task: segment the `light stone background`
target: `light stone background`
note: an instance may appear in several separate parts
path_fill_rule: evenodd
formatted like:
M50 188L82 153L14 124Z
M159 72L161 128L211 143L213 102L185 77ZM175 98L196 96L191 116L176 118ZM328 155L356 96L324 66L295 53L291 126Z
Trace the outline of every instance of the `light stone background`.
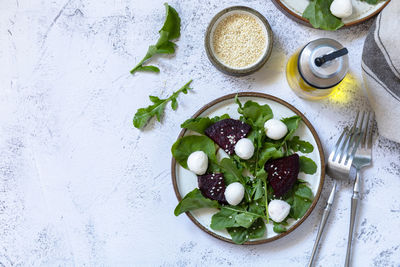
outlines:
M177 203L170 179L170 148L180 130L179 125L206 103L225 94L242 91L263 92L277 96L293 104L306 115L316 128L326 151L330 149L344 126L350 124L356 110L369 108L362 86L360 62L363 43L371 22L332 33L311 29L293 22L280 13L269 0L236 1L218 0L171 0L170 4L176 8L182 19L182 32L176 55L157 58L151 62L161 67L161 74L139 73L133 76L128 72L144 55L148 45L155 42L164 19L164 8L161 0L52 0L2 0L0 4L0 148L0 266L208 266L221 265L244 266L305 266L309 258L324 204L332 183L328 176L320 201L315 210L302 226L287 237L269 244L254 246L237 246L220 241L202 232L184 215L175 218L172 211ZM400 145L378 137L374 142L374 165L364 172L362 200L356 229L354 247L354 266L400 266L400 199ZM269 61L258 73L244 78L233 78L220 73L208 62L203 45L203 38L207 24L215 13L223 8L238 4L248 5L258 10L269 20L275 36L273 53ZM349 47L352 83L342 89L341 96L348 96L347 102L334 98L317 102L310 102L299 99L290 91L285 81L284 70L288 56L302 45L317 37L331 37ZM346 180L341 186L318 257L318 266L342 266L344 261L352 184ZM149 104L148 94L165 97L185 83L192 78L194 91L179 98L179 108L175 113L168 107L161 123L153 121L142 132L132 127L132 117L137 109Z

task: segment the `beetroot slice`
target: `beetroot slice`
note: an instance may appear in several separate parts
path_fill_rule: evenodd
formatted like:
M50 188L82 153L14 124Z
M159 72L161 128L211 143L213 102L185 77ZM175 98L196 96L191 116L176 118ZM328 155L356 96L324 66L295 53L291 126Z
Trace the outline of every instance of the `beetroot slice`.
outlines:
M294 154L283 158L268 161L265 165L265 170L268 174L268 180L270 184L274 191L275 197L281 197L291 189L294 185L298 177L299 171L299 158L298 154Z
M224 195L226 187L223 174L219 173L215 173L211 174L207 174L199 176L198 177L198 185L201 192L203 196L210 199L215 200L222 204L227 204L227 202Z
M247 136L251 129L251 126L239 120L229 119L225 119L220 121L219 121L210 126L205 130L205 134L221 147L224 151L230 155L234 154L234 148L237 142L241 139Z

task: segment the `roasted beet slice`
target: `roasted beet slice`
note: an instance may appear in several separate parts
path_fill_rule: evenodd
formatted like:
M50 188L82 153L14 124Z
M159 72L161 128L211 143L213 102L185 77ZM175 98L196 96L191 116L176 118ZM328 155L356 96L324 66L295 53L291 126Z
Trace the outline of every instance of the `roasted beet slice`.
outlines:
M214 200L216 200L220 203L223 204L227 204L227 202L224 195L226 187L223 174L219 173L215 173L211 174L207 174L199 176L198 177L198 186L204 197Z
M298 177L299 169L299 158L298 154L294 154L283 158L268 161L265 165L265 169L268 174L268 180L270 184L274 191L275 197L281 197L291 189L295 183Z
M234 153L234 148L236 143L241 139L247 136L251 129L251 126L239 120L229 119L225 119L215 123L209 127L205 130L205 134L209 137L230 155Z

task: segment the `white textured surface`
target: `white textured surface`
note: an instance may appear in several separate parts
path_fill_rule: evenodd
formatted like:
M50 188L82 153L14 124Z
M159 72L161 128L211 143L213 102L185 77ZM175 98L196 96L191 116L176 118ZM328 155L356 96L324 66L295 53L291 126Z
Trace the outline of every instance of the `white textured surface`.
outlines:
M182 35L176 55L153 60L161 69L160 75L141 73L131 76L128 71L143 56L148 45L156 41L164 16L162 1L117 0L113 1L75 0L52 1L36 0L5 0L0 2L0 83L0 266L117 266L121 265L208 266L214 265L255 266L304 266L309 257L324 202L332 183L328 177L320 203L307 221L289 236L276 242L258 246L235 246L215 239L202 232L185 216L175 217L172 212L177 202L172 188L170 176L170 147L180 130L178 125L205 103L224 94L240 91L260 91L283 98L305 113L317 128L326 151L332 146L340 131L351 119L355 110L368 107L361 85L360 66L361 48L370 23L332 33L309 29L287 19L267 0L241 1L214 0L204 1L170 1L182 16ZM354 266L400 266L400 242L398 238L400 223L400 202L398 198L400 185L400 145L378 137L374 143L374 166L365 171L363 191L354 247ZM243 78L228 77L216 71L207 60L203 46L203 36L208 22L217 11L233 4L244 4L259 10L269 20L275 35L273 54L267 65L256 74ZM359 84L343 90L352 97L348 103L340 103L332 99L319 102L309 102L298 99L288 88L284 80L283 70L289 54L305 43L317 37L333 37L349 47L352 74ZM318 258L318 266L341 266L344 260L349 211L351 182L343 182ZM142 133L133 127L131 121L136 109L148 104L147 96L151 94L165 96L181 86L190 78L194 79L193 92L180 98L177 113L168 109L162 124L152 121ZM274 89L265 90L265 85L278 83Z

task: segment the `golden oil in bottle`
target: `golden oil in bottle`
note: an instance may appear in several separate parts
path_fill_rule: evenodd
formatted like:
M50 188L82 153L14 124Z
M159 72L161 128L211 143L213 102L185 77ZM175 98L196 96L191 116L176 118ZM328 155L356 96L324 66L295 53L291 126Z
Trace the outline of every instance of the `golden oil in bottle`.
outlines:
M334 40L326 38L322 38L311 42L291 56L288 61L286 69L286 76L289 85L298 96L310 100L316 100L324 98L330 95L339 85L346 75L348 70L348 62L347 49L343 48L339 43ZM318 60L322 60L322 64L318 64Z

